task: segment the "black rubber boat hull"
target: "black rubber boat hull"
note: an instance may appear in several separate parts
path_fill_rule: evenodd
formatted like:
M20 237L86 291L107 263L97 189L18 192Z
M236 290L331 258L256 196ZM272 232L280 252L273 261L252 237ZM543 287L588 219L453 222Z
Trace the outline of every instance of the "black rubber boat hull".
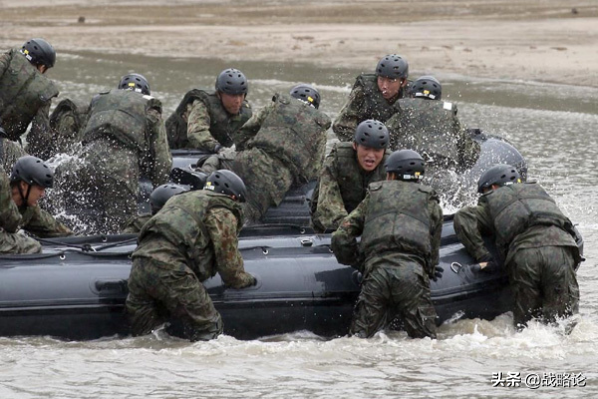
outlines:
M224 320L225 333L240 339L250 339L302 330L308 330L326 337L343 335L347 333L359 287L360 275L354 269L338 264L329 249L330 236L309 234L277 226L246 229L239 242L246 269L258 278L257 286L241 290L224 288L218 275L204 283ZM45 335L74 340L86 340L109 336L129 334L123 310L127 292L126 281L130 271L130 253L135 248L134 236L64 238L54 245L45 244L43 255L0 256L0 336ZM440 265L445 269L443 278L432 284L432 297L441 323L458 317L490 319L512 309L505 274L474 273L464 266L474 262L457 240L450 220L444 223ZM93 247L97 252L68 247L63 244ZM130 240L110 248L114 242Z

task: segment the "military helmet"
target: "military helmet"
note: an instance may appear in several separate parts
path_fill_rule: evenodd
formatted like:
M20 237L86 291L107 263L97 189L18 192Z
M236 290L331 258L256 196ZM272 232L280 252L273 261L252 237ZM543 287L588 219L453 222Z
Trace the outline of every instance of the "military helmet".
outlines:
M238 70L233 68L229 68L221 72L218 77L215 86L216 90L232 95L247 94L248 90L248 85L247 80L245 76L242 72Z
M308 104L317 109L319 108L320 100L320 95L318 91L312 86L307 84L299 84L291 89L290 94L291 96L304 102Z
M389 144L389 133L387 128L383 123L373 119L369 119L360 123L356 129L354 137L354 141L357 145L361 145L372 148L379 149L386 149Z
M44 161L39 158L32 156L25 156L18 159L14 165L11 172L10 179L10 183L22 181L30 185L38 185L44 188L52 188L53 184L53 179L54 173Z
M234 195L239 202L246 202L247 192L246 187L241 178L232 171L221 169L210 174L207 179L204 189L207 190L228 195Z
M422 76L415 81L410 87L409 91L411 96L416 97L423 97L428 98L434 100L440 100L442 93L442 87L438 80L432 76Z
M515 167L505 164L497 164L483 173L478 182L478 192L483 193L485 188L489 188L493 185L503 186L521 182L521 176Z
M156 214L165 204L169 199L175 195L188 191L190 189L178 184L168 183L159 186L155 189L154 189L150 195L150 205L152 214Z
M39 38L31 39L24 43L20 52L34 65L44 65L48 68L52 68L55 64L56 58L56 53L53 47L46 40Z
M392 153L386 160L385 167L387 173L395 173L398 180L421 180L425 172L425 161L418 152L411 150L399 150Z
M150 95L150 88L149 83L143 75L135 73L130 73L122 77L118 85L118 89L128 90L132 90L146 95Z
M405 59L400 56L396 54L387 55L380 60L376 68L376 75L386 77L392 79L407 78L409 74L409 68L408 63Z

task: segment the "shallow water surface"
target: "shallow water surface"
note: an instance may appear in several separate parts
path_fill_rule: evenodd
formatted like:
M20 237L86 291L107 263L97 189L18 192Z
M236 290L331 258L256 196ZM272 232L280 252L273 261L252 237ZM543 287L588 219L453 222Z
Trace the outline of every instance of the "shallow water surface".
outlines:
M490 81L452 75L440 76L446 99L458 102L463 124L508 138L528 160L530 177L538 180L578 226L585 240L586 261L577 274L581 291L581 322L568 337L560 329L532 323L522 334L514 331L510 313L493 320L462 320L440 327L438 340L410 340L401 332L381 333L369 340L344 337L326 341L306 331L251 341L238 341L228 335L211 342L191 343L173 338L160 331L147 337L120 339L111 338L89 342L64 342L45 337L25 338L0 338L0 398L101 398L114 397L191 398L200 397L223 398L301 398L476 397L549 397L572 398L598 396L598 290L596 262L598 258L598 211L594 203L598 193L595 183L598 179L596 138L598 134L597 89L520 82ZM297 82L313 83L322 90L322 109L334 118L342 106L359 71L323 69L312 66L284 64L242 63L231 65L212 60L146 58L137 56L78 53L61 56L60 68L51 71L50 76L59 81L62 96L88 101L96 93L115 87L121 75L131 71L142 73L149 79L154 95L163 101L166 116L174 110L185 91L193 87L211 87L219 71L230 66L238 67L248 76L250 83L249 99L257 109L266 104L274 91L287 91ZM560 374L561 381L533 390L524 385L526 375ZM494 387L493 372L505 375L519 372L520 387ZM574 380L585 387L563 387L573 383L572 373L584 375Z

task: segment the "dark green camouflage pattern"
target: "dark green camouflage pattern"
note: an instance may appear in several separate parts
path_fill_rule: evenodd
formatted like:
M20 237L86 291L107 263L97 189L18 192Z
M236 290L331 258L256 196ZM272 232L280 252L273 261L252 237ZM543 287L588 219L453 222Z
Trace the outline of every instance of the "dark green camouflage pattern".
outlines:
M219 144L224 147L230 147L238 141L237 132L252 115L251 105L245 100L238 115L230 115L223 106L216 92L209 92L197 89L193 89L187 93L172 115L167 119L166 124L169 145L172 149L191 148L207 151L213 151L215 146Z
M143 214L139 215L135 215L128 219L123 228L122 232L126 234L135 234L139 233L145 224L151 219L152 215L150 214Z
M358 125L363 121L369 119L374 119L384 123L393 115L397 112L397 108L393 106L397 100L404 97L406 92L406 87L401 88L397 97L390 102L385 99L379 89L377 83L377 76L374 74L362 74L357 78L346 104L344 105L332 126L333 131L341 141L346 142L353 141L355 131Z
M542 215L547 203L545 192L538 184L518 184L499 188L489 195L482 195L476 207L465 207L456 213L454 219L455 232L469 253L479 262L490 260L492 256L484 244L482 236L499 236L496 228L502 228L492 216L499 215L511 226L518 222L526 226L521 229L512 227L520 232L508 243L496 245L508 272L515 300L515 323L523 323L533 315L544 315L550 318L556 313L563 315L576 311L579 294L574 268L581 259L580 253L571 233L559 225L570 226L570 222L552 218L556 216L553 212ZM513 187L519 192L528 191L540 200L526 201L525 206L531 213L538 212L542 217L534 221L528 219L529 214L521 211L519 205L511 208ZM502 207L498 202L499 198L505 201ZM508 210L502 212L495 212L503 207ZM541 189L542 195L537 195ZM549 205L552 211L554 205Z
M18 233L18 229L23 229L29 233L41 238L48 238L72 235L72 231L68 228L54 219L50 214L43 210L38 206L18 209L12 198L12 190L10 186L8 176L0 165L0 254L23 254L40 253L42 250L41 244L34 239L23 234Z
M247 287L255 284L255 278L244 271L243 259L238 249L238 234L243 222L240 206L228 196L201 190L184 193L171 198L160 211L145 224L139 236L139 244L133 255L133 267L128 281L129 293L127 300L127 309L130 315L134 334L138 335L147 333L171 317L179 318L184 324L184 337L193 340L202 340L214 338L222 332L222 322L201 282L219 272L225 285L238 289Z
M192 341L204 341L216 338L223 330L223 323L220 315L216 310L207 292L192 270L184 264L165 264L150 258L135 258L128 281L129 293L126 302L126 308L131 324L131 331L134 336L145 335L172 318L178 319L182 324L182 330L178 335Z
M295 179L297 185L303 184L317 177L319 169L324 157L326 144L326 132L331 124L330 118L322 112L306 104L287 95L276 94L270 103L244 125L240 132L241 137L253 136L247 141L246 148L251 149L255 148L263 150L267 154L278 159L289 168Z
M316 188L313 193L310 204L312 216L312 224L315 230L319 232L336 229L347 215L356 208L365 197L369 184L386 179L384 164L390 152L387 152L377 168L370 172L363 171L357 160L356 153L351 143L337 143L326 158L322 167Z
M434 194L430 189L421 190L420 184L398 181L390 181L371 185L380 188L368 193L359 206L344 219L338 229L332 236L332 248L339 263L347 264L363 272L365 277L354 315L351 331L358 336L369 337L392 320L396 316L401 318L410 337L436 337L435 326L436 314L430 298L429 275L433 274L433 267L438 264L441 233L443 220L442 211ZM398 215L404 209L415 215L413 208L427 208L418 218L427 213L428 221L387 227L380 220L382 209L388 209L390 214ZM426 245L405 243L391 234L395 233L402 237L409 237L413 229L416 236L421 229L421 225L428 225L430 253L418 252L416 246L422 246L428 249ZM398 201L394 196L398 189L425 194L401 196ZM378 234L378 230L390 229L389 234ZM387 237L387 244L382 243L379 237ZM376 231L374 240L366 236ZM361 246L356 242L358 236L362 236ZM404 202L418 199L418 204ZM371 218L372 213L380 217Z
M12 168L18 159L26 155L27 155L20 144L14 141L4 138L0 137L0 164L4 169L5 173L12 170Z
M428 173L429 168L442 169L451 168L461 170L471 167L477 160L480 151L480 147L461 126L457 113L457 105L453 103L417 98L403 98L398 101L400 111L396 113L386 123L390 133L391 150L410 149L416 151L426 160Z
M82 143L82 136L89 116L90 104L79 100L64 99L58 103L56 107L50 116L50 126L54 134L54 141L52 150L50 152L50 157L59 153L72 153L76 145Z
M167 182L172 164L172 159L168 146L163 122L157 100L132 91L122 90L114 90L109 93L96 97L92 103L89 121L83 134L84 142L83 152L80 159L75 159L59 166L56 172L57 191L61 192L59 209L66 209L76 214L85 225L84 231L89 234L107 234L120 232L129 217L136 214L138 209L139 180L141 176L149 177L154 187Z
M271 206L278 206L282 201L295 180L295 178L287 166L277 158L271 156L262 150L257 148L253 148L239 152L232 163L231 170L235 172L245 183L247 190L247 199L243 206L244 214L248 223L259 221Z
M32 131L28 137L28 141L32 147L27 151L32 155L39 156L39 149L43 149L45 144L51 144L51 137L48 118L51 99L59 94L57 89L53 82L38 71L24 56L18 49L13 49L0 56L0 118L3 127L11 140L19 140L27 130L29 124L33 122ZM43 143L36 142L43 139Z

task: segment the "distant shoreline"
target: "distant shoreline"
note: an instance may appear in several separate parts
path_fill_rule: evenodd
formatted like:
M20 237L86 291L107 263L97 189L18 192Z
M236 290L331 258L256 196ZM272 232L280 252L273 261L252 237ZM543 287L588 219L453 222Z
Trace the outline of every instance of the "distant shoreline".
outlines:
M436 1L433 6L411 2L367 1L360 2L333 0L321 4L316 1L293 2L282 0L274 7L270 1L215 1L198 4L178 0L165 7L161 1L127 1L108 0L95 7L82 0L59 0L51 7L38 0L21 1L3 0L0 47L6 49L19 45L29 37L43 37L52 43L58 51L85 51L141 54L164 57L215 58L237 62L247 61L304 62L331 67L373 69L378 59L387 53L399 53L408 60L412 69L425 73L455 73L475 77L534 81L598 87L598 7L593 0L576 1L576 15L571 10L571 2L564 0L550 0L539 3L513 0L498 3L491 1ZM85 16L85 23L77 23L80 16Z

